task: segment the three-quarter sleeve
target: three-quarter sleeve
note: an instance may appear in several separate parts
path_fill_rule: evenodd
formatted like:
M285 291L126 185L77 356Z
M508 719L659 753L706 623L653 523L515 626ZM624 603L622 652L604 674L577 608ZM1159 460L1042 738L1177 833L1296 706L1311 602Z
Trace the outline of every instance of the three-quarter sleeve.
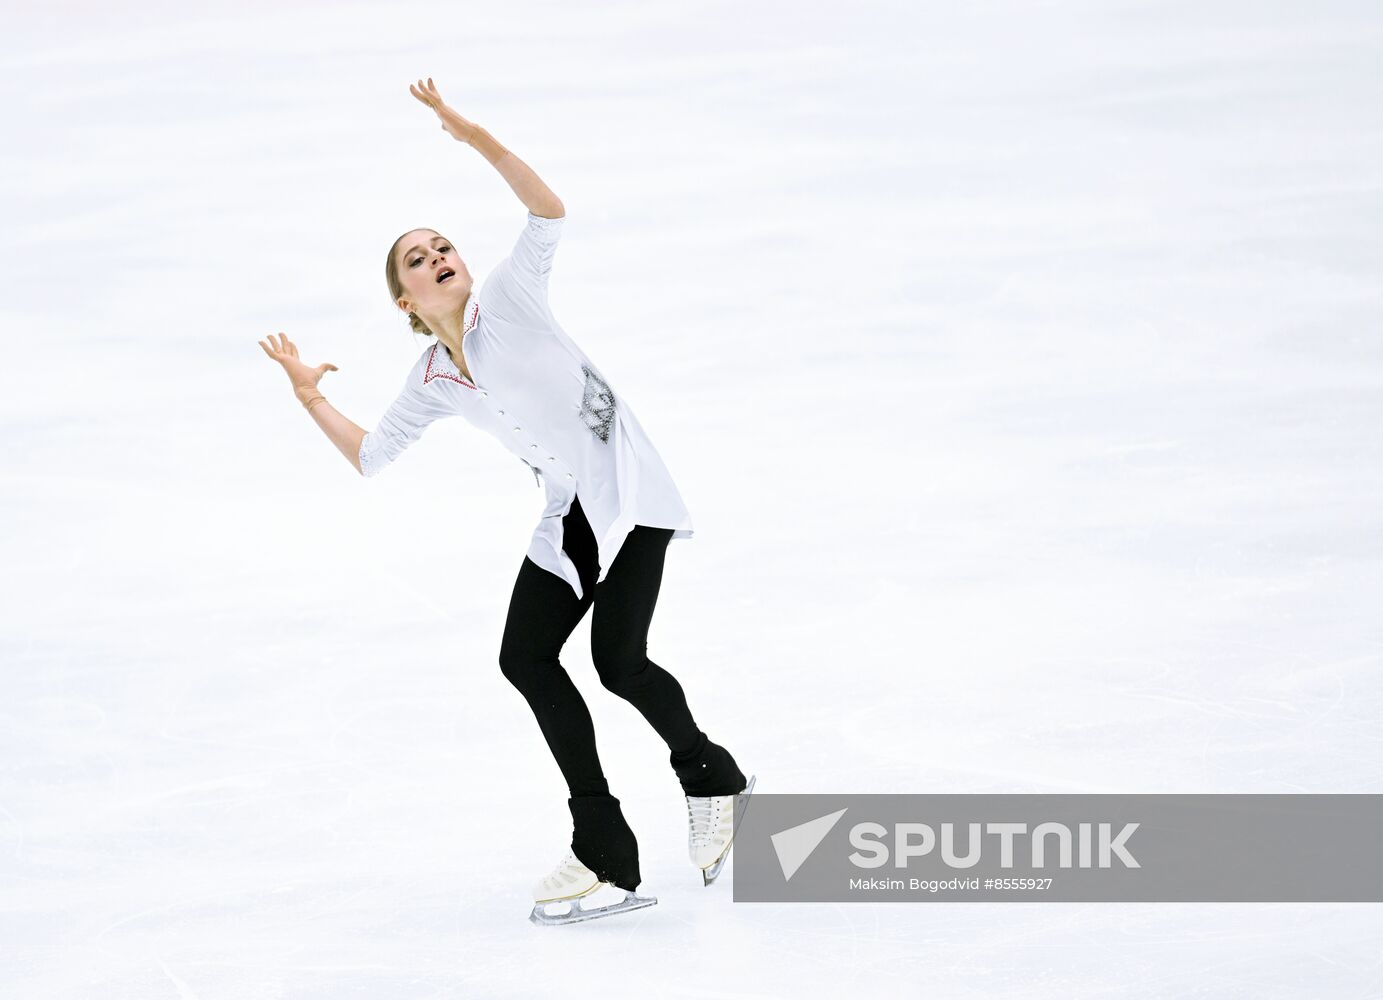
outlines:
M359 453L359 462L362 474L367 477L373 476L395 460L410 445L418 439L429 425L445 413L424 391L415 387L411 375L410 379L379 421L374 430L366 433L362 440Z
M484 285L485 304L490 310L513 319L519 319L534 312L541 314L546 311L548 281L553 260L566 216L551 219L538 216L529 211L525 225L510 254L494 268Z

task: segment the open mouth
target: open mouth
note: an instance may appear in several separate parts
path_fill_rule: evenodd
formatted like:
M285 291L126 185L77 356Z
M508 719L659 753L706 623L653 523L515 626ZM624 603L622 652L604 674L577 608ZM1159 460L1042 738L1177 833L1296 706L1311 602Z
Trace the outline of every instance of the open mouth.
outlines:
M436 279L436 283L443 283L453 278L456 272L449 268L444 268L439 273Z

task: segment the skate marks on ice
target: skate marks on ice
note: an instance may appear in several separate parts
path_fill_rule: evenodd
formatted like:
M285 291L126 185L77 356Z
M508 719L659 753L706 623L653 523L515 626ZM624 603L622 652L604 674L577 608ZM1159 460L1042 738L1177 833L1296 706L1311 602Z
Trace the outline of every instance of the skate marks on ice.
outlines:
M1278 645L1219 637L1215 648L1045 658L1022 664L1040 683L1024 684L1022 700L1000 697L987 690L1007 671L976 670L975 680L930 693L926 727L918 726L916 712L898 703L875 701L841 713L836 736L856 762L865 764L878 791L915 792L1007 791L1113 793L1172 788L1203 792L1265 792L1367 789L1375 779L1375 720L1383 700L1373 679L1383 659L1375 655L1314 656ZM805 788L858 778L810 758L788 769L789 783ZM1322 786L1319 767L1329 761L1329 786Z

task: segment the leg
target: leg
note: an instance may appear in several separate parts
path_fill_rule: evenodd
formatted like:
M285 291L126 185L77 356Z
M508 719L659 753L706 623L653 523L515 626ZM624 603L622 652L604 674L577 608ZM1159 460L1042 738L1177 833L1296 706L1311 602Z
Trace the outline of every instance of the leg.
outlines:
M659 591L667 548L674 529L638 525L628 534L605 580L597 586L592 625L592 657L603 685L635 706L670 748L670 761L686 794L700 796L735 794L743 790L747 782L727 750L709 741L693 720L683 690L676 678L647 657L647 638Z
M609 794L597 752L592 720L587 705L558 658L560 650L592 602L590 589L582 600L577 599L566 581L541 568L525 555L512 592L499 657L501 671L527 701L573 796Z
M594 600L598 563L595 539L577 502L563 521L564 549L577 567L585 596L578 601L567 582L524 557L512 595L499 656L502 672L527 700L569 787L574 832L571 844L573 853L602 880L632 891L640 884L637 841L622 814L618 800L611 795L598 757L592 721L586 704L557 657L563 645Z

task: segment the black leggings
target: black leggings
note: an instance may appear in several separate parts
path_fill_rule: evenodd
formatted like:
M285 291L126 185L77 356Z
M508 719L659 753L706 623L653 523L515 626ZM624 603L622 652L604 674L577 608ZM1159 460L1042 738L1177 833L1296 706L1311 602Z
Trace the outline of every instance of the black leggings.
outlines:
M578 570L584 596L578 600L568 582L525 557L513 589L499 655L501 671L526 699L568 785L575 829L572 846L579 859L604 880L631 890L638 885L637 845L608 786L598 757L592 719L584 700L559 661L559 652L589 607L594 606L591 634L593 662L603 686L633 704L670 748L669 762L687 796L733 795L744 789L746 780L727 751L708 740L694 721L678 680L647 657L647 638L661 582L665 554L674 529L638 525L627 535L604 581L595 583L599 570L596 538L576 499L563 519L563 548Z

